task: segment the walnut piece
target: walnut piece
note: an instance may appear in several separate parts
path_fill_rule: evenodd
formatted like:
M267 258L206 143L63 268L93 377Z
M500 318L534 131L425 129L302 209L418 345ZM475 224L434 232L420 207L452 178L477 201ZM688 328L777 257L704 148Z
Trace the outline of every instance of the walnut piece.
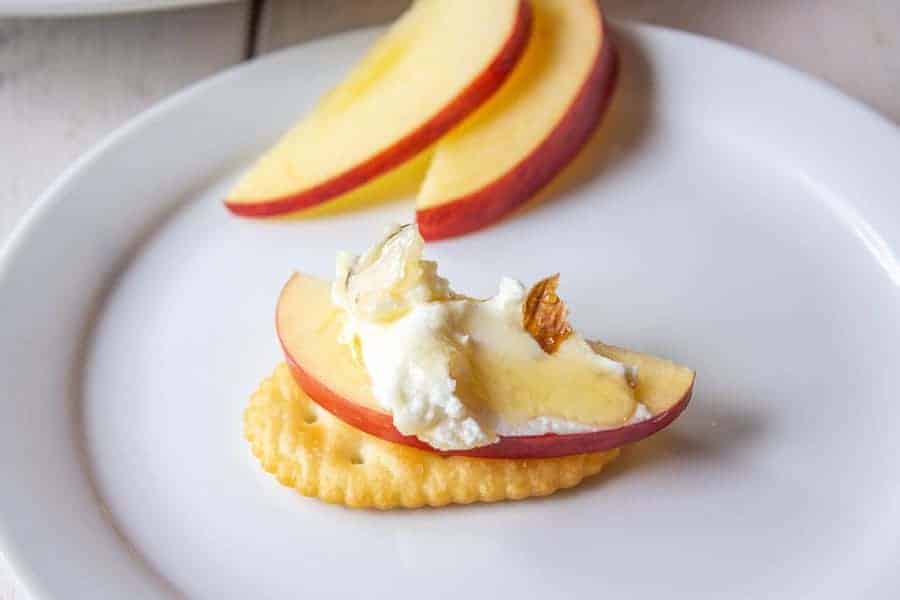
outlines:
M523 326L547 354L552 354L558 349L560 345L573 331L566 319L567 315L567 309L565 304L556 293L559 281L559 273L540 281L532 287L523 305Z

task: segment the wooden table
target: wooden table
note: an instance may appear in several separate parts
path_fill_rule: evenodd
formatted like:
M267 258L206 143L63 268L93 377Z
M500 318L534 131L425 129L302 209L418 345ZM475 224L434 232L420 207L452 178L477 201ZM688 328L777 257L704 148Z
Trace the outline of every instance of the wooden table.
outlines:
M408 0L247 0L162 13L62 19L0 19L0 243L38 196L74 159L123 122L159 100L191 83L255 55L337 31L390 20L408 4ZM611 17L636 19L716 37L759 51L823 78L872 106L900 124L900 3L895 0L795 0L761 3L742 0L607 0L603 3ZM0 600L26 599L0 556Z

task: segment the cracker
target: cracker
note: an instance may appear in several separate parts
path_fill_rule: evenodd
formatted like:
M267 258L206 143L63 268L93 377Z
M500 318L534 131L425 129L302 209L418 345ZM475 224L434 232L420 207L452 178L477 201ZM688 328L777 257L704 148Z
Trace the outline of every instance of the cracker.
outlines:
M442 506L452 503L466 504L479 501L490 502L548 495L558 490L576 485L585 477L597 473L618 454L618 450L557 458L537 459L488 459L453 456L447 457L382 440L351 427L318 406L297 385L286 364L280 364L252 396L244 415L244 432L262 466L286 486L296 488L301 494L350 507L388 509L400 507Z

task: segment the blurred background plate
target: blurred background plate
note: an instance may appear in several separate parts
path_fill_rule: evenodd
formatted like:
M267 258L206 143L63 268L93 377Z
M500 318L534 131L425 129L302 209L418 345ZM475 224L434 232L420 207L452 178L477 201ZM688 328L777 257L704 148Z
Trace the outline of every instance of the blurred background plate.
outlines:
M108 14L172 9L205 4L232 2L237 0L0 0L0 17L70 16Z

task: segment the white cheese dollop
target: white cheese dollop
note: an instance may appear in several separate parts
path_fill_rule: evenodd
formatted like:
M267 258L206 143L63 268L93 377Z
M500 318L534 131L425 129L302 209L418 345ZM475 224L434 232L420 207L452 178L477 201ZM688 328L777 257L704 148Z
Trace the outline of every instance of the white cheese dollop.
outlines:
M523 332L521 314L527 290L519 281L502 277L497 295L486 301L478 301L453 293L446 280L438 276L436 262L420 260L424 243L415 225L389 227L383 240L360 257L343 253L338 256L336 278L332 290L332 302L342 310L343 325L339 341L350 346L358 359L365 364L371 381L373 395L381 408L392 414L394 426L404 435L412 435L440 450L467 449L494 443L499 435L533 435L595 431L595 427L554 417L541 417L517 424L507 423L497 415L478 414L468 407L479 404L465 401L470 367L467 346L471 342L465 327L475 328L479 335L501 338L512 331ZM565 342L583 344L599 369L630 377L636 376L623 365L592 352L581 337ZM646 413L646 408L639 404L638 413ZM534 343L535 352L542 352Z

